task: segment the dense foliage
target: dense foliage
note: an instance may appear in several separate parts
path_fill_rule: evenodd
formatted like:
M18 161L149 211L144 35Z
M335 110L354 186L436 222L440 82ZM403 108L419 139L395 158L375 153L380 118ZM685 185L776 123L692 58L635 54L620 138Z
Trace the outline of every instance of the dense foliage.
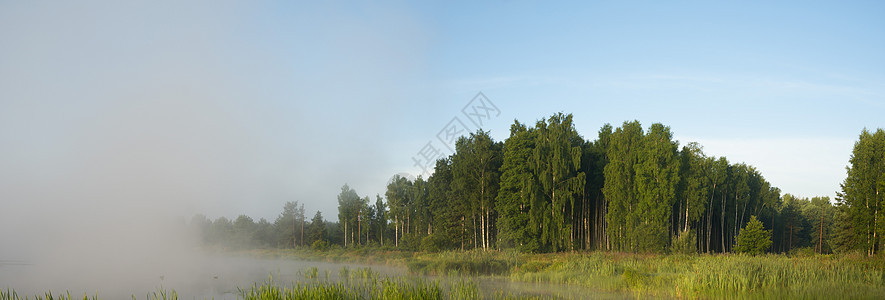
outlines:
M840 233L852 235L841 240L841 246L845 248L861 249L870 254L878 253L883 241L881 237L885 232L885 218L882 211L885 207L885 131L879 129L873 133L865 129L860 135L858 140L855 144L850 160L850 165L847 170L848 176L842 184L842 191L839 195L840 210L845 216L843 220L847 222Z
M745 227L741 229L736 239L735 246L735 252L742 253L747 253L753 255L758 255L763 253L768 250L771 244L771 232L764 229L762 224L755 216L751 216L749 221Z
M864 130L854 150L846 179L835 207L828 197L799 198L772 186L754 166L704 154L702 146L693 142L681 147L669 127L656 123L645 130L638 121L626 122L619 127L602 126L594 140L586 140L576 131L571 115L559 113L530 125L515 121L505 142L493 141L488 132L480 131L458 138L454 154L436 161L433 176L423 178L392 177L383 196L377 194L374 204L345 184L338 197L338 222L323 221L321 214L305 222L304 209L295 202L287 203L281 215L272 223L241 216L233 222L223 217L212 221L198 215L192 223L201 228L205 243L233 247L309 247L317 241L346 247L372 245L413 250L437 251L451 249L514 249L530 252L597 250L640 252L719 253L735 252L735 242L741 230L754 218L771 233L770 252L806 251L824 254L862 249L870 254L878 253L885 231L885 218L878 213L885 203L885 133L880 129L874 133Z

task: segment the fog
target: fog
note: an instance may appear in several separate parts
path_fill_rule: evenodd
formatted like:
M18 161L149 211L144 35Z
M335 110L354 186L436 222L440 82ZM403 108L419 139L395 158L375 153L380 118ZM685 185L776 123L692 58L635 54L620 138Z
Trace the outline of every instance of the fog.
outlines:
M398 135L399 123L410 121L391 117L413 97L415 87L408 84L420 74L423 46L420 28L394 10L359 8L354 11L331 7L241 6L233 2L156 3L147 4L89 1L74 3L5 3L0 6L0 164L0 271L3 283L31 283L41 290L61 288L76 291L116 288L142 294L140 287L165 273L198 271L204 268L190 232L180 228L193 214L202 213L212 218L244 214L273 221L286 201L300 201L310 213L319 210L334 219L337 189L347 182L365 194L380 192L386 179L396 171L389 161L409 162L375 141L381 135ZM258 15L279 12L280 18L263 19ZM28 265L27 272L13 271L22 264Z

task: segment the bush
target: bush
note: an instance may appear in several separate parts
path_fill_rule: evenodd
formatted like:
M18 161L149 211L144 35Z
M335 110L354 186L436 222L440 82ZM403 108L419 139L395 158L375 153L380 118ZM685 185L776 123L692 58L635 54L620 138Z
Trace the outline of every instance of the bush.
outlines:
M758 255L767 251L771 244L771 231L765 230L762 224L755 216L751 216L750 220L745 227L741 229L739 234L736 239L735 251L741 253L748 253L752 255Z
M421 243L421 239L414 234L406 234L400 238L399 242L399 246L398 248L406 250L416 251L420 249Z
M329 246L329 244L327 241L323 240L317 240L312 244L311 249L315 251L324 251L328 250Z
M688 230L686 231L682 231L674 241L671 247L671 252L675 254L695 254L697 249L696 242L696 237L694 231Z
M815 256L816 253L814 248L810 247L803 247L799 248L796 248L789 250L789 255L795 257L808 257Z
M421 250L428 252L439 252L448 247L447 240L442 235L438 234L433 234L425 237L421 239Z

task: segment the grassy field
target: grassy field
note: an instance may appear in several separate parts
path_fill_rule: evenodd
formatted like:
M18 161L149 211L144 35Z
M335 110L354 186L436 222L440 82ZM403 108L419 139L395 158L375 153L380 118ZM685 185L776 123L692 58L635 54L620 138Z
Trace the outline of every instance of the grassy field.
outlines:
M822 299L841 298L881 298L885 293L885 267L882 259L872 259L844 256L812 256L808 257L717 255L690 256L638 255L596 253L584 255L566 255L555 257L541 257L526 262L513 269L509 276L512 280L535 282L568 283L603 290L628 291L638 296L693 298L818 298Z
M292 251L285 255L319 260L342 262L382 263L406 267L411 274L443 276L502 276L514 281L575 285L601 291L626 293L639 297L712 298L881 298L885 293L885 258L860 255L815 255L795 256L777 255L749 256L728 254L724 255L665 255L598 252L584 253L528 254L505 251L480 251L427 253L394 251L375 249L364 249L360 251L335 250L330 252Z

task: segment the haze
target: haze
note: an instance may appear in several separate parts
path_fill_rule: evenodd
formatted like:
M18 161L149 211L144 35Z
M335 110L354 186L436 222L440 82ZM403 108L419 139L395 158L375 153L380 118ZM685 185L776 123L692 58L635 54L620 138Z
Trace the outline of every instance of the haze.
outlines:
M67 269L89 269L106 275L147 262L184 262L192 247L185 233L172 235L167 229L199 212L212 218L244 214L273 221L287 200L304 203L309 216L319 209L327 219L335 220L339 187L347 183L362 195L382 194L388 178L397 173L420 175L411 158L481 90L502 112L482 128L503 141L514 118L529 123L555 112L574 113L579 132L593 134L602 124L637 119L648 125L656 121L671 126L680 142L700 141L707 153L754 165L772 184L791 194L833 197L842 179L852 145L862 128L885 127L881 113L885 108L884 9L880 3L715 5L596 4L561 7L517 1L477 5L469 2L452 4L258 4L242 2L138 3L90 1L79 3L3 2L0 6L0 217L0 260L24 260Z

